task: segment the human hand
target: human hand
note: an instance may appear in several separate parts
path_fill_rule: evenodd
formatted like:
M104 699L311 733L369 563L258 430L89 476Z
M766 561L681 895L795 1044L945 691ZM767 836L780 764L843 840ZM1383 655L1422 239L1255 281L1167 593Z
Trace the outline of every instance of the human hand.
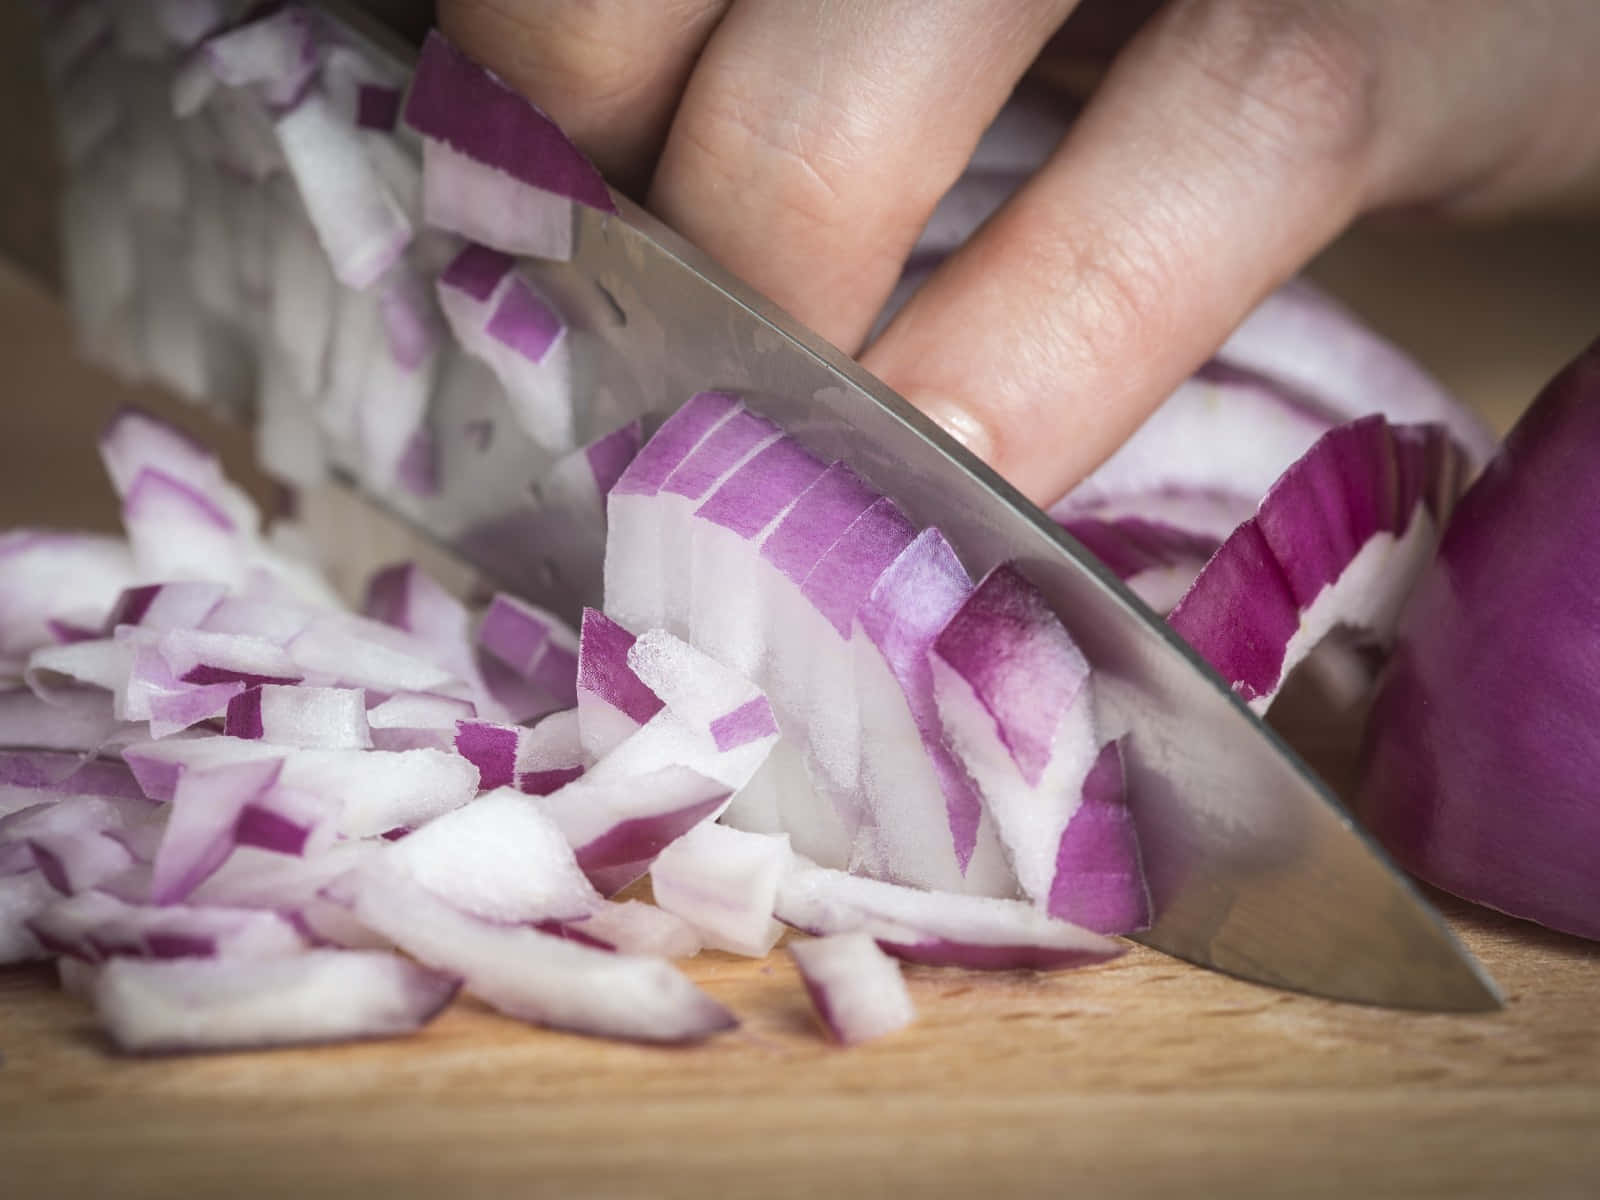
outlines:
M1103 460L1225 337L1246 312L1362 213L1398 207L1471 218L1544 203L1590 202L1600 190L1600 6L1586 0L1109 0L1109 4L1074 0L653 0L439 0L443 31L553 115L614 181L740 276L846 351L858 352L934 204L962 171L978 138L1038 55L1115 6L1158 10L1126 42L1063 143L1010 202L938 270L862 355L864 364L961 438L1037 502L1050 502Z

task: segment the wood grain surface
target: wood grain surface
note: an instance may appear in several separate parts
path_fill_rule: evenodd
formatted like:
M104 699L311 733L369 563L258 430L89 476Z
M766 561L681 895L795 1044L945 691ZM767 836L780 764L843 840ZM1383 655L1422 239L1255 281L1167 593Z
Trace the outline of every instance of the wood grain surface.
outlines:
M1600 947L1440 898L1445 913L1507 991L1507 1010L1486 1016L1417 1015L1344 1005L1259 988L1138 949L1104 967L1047 976L911 969L918 1025L878 1044L843 1052L821 1040L785 955L754 963L707 952L686 969L744 1019L741 1030L695 1049L662 1049L598 1042L531 1029L463 1000L414 1039L324 1049L147 1060L113 1055L83 1007L58 993L48 968L0 969L0 1197L502 1196L749 1196L918 1195L1591 1197L1600 1193ZM1365 230L1316 263L1315 273L1505 428L1538 385L1600 329L1600 234L1557 227L1458 233ZM263 500L271 489L248 469L249 441L152 392L129 392L72 360L69 335L49 298L20 275L0 268L0 522L115 527L115 510L90 448L103 417L131 396L205 432ZM48 166L0 179L0 242L37 277L50 277ZM12 164L40 162L38 106L0 104L0 150ZM352 565L378 551L350 544Z

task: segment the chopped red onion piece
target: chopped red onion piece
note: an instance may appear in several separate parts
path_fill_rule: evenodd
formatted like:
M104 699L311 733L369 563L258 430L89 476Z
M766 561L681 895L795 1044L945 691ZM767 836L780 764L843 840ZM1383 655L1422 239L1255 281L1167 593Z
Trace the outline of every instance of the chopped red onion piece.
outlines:
M580 922L571 927L623 954L637 954L669 959L692 957L703 947L699 934L687 921L661 908L635 900L620 902L604 902Z
M39 870L0 875L0 966L31 961L46 957L47 953L29 929L27 922L48 905L60 898L60 892L52 886Z
M509 669L511 675L510 686L496 690L496 678L485 668L486 680L498 698L510 708L515 720L524 720L576 705L578 636L557 616L502 592L494 597L478 629L477 642L491 659Z
M775 911L781 921L818 936L861 931L869 933L890 955L912 962L979 969L1057 969L1103 961L1122 954L1124 947L1109 938L1049 917L1026 902L919 890L817 867L795 866L780 884Z
M406 122L424 138L425 213L429 223L510 253L561 259L571 257L572 201L612 213L616 209L603 179L551 120L497 78L469 60L435 30L424 43L403 115Z
M167 825L153 865L151 900L159 905L180 903L230 855L237 843L236 830L242 808L263 798L280 780L285 761L281 758L265 757L253 760L228 762L185 770L176 782Z
M338 804L338 832L347 837L371 837L399 826L413 826L468 802L477 792L477 769L456 754L430 749L400 751L290 750L255 741L223 736L179 741L173 739L127 746L122 755L151 799L171 800L185 771L226 763L282 758L284 766L280 786Z
M694 926L707 946L753 957L763 957L776 944L784 928L771 917L778 885L792 858L787 838L745 832L715 823L700 824L662 850L650 868L652 892L656 904Z
M789 948L817 1014L832 1037L843 1044L856 1044L906 1028L915 1018L915 1012L898 963L883 952L870 935L862 931L788 943Z
M467 915L393 872L363 871L357 892L356 913L418 960L462 977L467 990L508 1015L570 1032L661 1042L697 1040L736 1027L736 1018L667 963L657 959L612 953L521 926L496 925Z
M250 20L206 40L199 52L219 82L228 87L255 87L268 106L280 110L294 106L304 97L319 71L322 36L317 13L299 4L286 4L255 20Z
M456 979L425 969L399 956L378 951L314 950L292 956L239 961L195 959L158 961L118 958L100 968L91 988L93 1003L111 1038L121 1050L137 1053L254 1048L393 1036L419 1029L447 1006L459 986Z
M535 800L511 788L488 792L462 807L426 823L384 851L386 859L439 898L464 911L489 920L510 923L565 922L583 919L601 906L601 899L578 865L561 829L543 812Z
M271 685L252 686L228 702L224 734L235 737L258 738L277 745L331 749L360 749L372 746L366 715L365 696L361 689Z
M1256 514L1228 538L1169 616L1173 628L1191 643L1257 712L1265 711L1290 671L1336 627L1354 631L1365 641L1383 645L1391 637L1402 604L1432 553L1465 471L1462 452L1441 426L1391 426L1379 415L1338 427L1321 438L1269 491Z
M121 590L133 581L134 566L126 543L120 538L89 534L67 534L18 530L0 535L0 657L17 658L52 641L48 623L53 619L70 616L89 618L109 611Z
M124 763L104 759L86 758L82 755L57 752L0 749L0 787L41 792L40 800L48 799L48 793L90 795L139 799L144 797L133 776Z
M284 155L336 277L347 287L360 290L370 287L394 265L411 240L414 232L402 206L375 170L356 129L340 121L325 99L313 92L277 121L277 136Z
M27 689L0 692L0 745L44 750L97 752L113 742L128 736L137 727L124 724L114 716L110 697L106 693L90 688L52 689L48 702Z
M592 771L547 796L532 798L558 825L574 849L579 867L608 895L620 890L613 872L630 872L624 883L643 875L661 850L696 825L720 812L731 792L726 785L683 766L666 766L649 773L597 779Z
M585 773L588 760L580 738L579 713L574 709L550 714L523 737L518 753L516 786L519 790L532 795L549 795Z
M186 905L166 907L133 905L99 891L88 891L54 903L29 922L42 945L90 962L119 955L154 958L260 958L295 954L308 948L306 940L290 921L275 911Z
M628 653L636 641L633 634L597 610L585 608L581 617L576 693L579 737L583 750L591 760L603 757L658 713L664 702L634 673L628 662Z

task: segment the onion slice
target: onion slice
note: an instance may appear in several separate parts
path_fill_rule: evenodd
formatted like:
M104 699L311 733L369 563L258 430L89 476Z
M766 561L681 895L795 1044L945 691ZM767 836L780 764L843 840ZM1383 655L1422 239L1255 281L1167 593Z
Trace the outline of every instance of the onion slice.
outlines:
M1256 514L1225 541L1169 616L1173 628L1196 648L1258 713L1266 710L1289 672L1335 628L1347 628L1368 644L1387 644L1404 601L1431 556L1465 473L1462 452L1440 426L1391 426L1379 415L1338 427L1324 436L1273 485Z

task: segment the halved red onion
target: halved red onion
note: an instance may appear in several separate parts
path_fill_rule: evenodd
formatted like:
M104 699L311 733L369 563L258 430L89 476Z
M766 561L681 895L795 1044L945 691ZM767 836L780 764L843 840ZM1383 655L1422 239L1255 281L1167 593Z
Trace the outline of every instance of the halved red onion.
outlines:
M1015 566L1004 564L991 570L953 613L931 645L932 688L946 737L977 785L1024 893L1042 905L1048 899L1056 872L1056 847L1081 801L1085 781L1097 757L1099 746L1088 663L1041 593Z
M429 222L509 253L564 259L571 256L572 201L613 213L615 206L602 177L551 120L512 89L465 56L436 31L429 34L420 55L404 111L404 120L424 138L425 211Z
M98 969L89 992L104 1027L120 1049L135 1053L254 1048L393 1036L419 1029L447 1006L459 986L455 978L425 969L399 956L377 951L313 950L292 956L249 959L114 959Z
M1441 426L1391 426L1380 416L1371 416L1329 431L1272 486L1255 515L1228 537L1169 616L1172 627L1210 661L1257 713L1265 710L1291 670L1336 628L1351 631L1367 644L1387 644L1407 595L1432 554L1465 472L1463 452Z
M780 883L775 909L778 919L816 936L865 931L889 954L910 962L981 969L1058 969L1104 961L1123 953L1125 947L1111 939L1049 916L1021 901L920 890L808 865L796 865Z
M1596 692L1593 663L1595 544L1573 525L1586 513L1596 486L1589 451L1600 442L1600 343L1595 343L1548 384L1455 510L1438 552L1408 601L1396 647L1370 713L1356 813L1402 865L1449 892L1584 937L1600 939L1600 878L1594 849L1600 844L1600 811L1592 784L1600 754L1590 717Z
M649 871L655 904L690 923L709 947L758 958L769 952L781 936L784 928L771 917L779 882L791 862L788 838L751 833L714 823L701 823L670 844L657 856Z
M832 1037L843 1044L856 1044L898 1031L914 1022L915 1012L898 963L882 951L869 933L857 932L789 942L788 947L817 1014Z
M356 890L356 914L420 961L461 977L468 991L510 1016L571 1032L657 1042L696 1041L737 1026L734 1016L663 960L605 951L523 926L490 923L462 912L394 872L363 871Z

